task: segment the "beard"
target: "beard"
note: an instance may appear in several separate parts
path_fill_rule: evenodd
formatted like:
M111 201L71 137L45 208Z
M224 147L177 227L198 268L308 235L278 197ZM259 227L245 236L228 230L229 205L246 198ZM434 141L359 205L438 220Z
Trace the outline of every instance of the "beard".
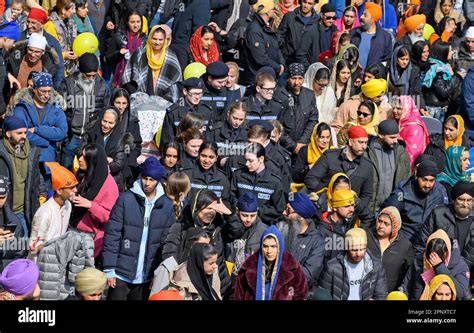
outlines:
M372 24L366 23L361 22L361 25L360 26L363 31L368 31L371 25Z
M414 44L419 41L424 41L424 37L422 36L418 36L414 33L416 32L413 32L409 34L409 37L412 43L413 44Z

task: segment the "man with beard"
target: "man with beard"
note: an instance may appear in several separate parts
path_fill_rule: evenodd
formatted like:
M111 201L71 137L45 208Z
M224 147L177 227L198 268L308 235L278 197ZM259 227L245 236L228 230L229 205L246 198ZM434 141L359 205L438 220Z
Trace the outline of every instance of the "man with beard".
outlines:
M41 206L35 214L32 223L32 228L30 236L29 247L33 254L38 253L46 242L54 238L62 236L67 231L72 208L71 202L77 192L77 188L78 182L73 173L61 166L56 162L47 162L46 164L51 171L53 196Z
M430 215L435 207L444 203L444 196L442 190L443 186L435 181L435 177L439 172L437 164L432 160L425 160L416 166L416 176L410 178L406 181L400 183L398 186L380 207L382 209L389 206L393 206L397 208L400 213L403 223L400 233L410 240L414 244L418 238L424 222Z
M310 192L316 192L328 186L330 180L333 175L340 172L345 173L351 181L352 190L356 192L361 200L364 206L368 204L372 198L373 194L373 168L372 164L367 158L363 156L368 144L368 135L365 129L360 126L352 126L348 131L349 139L348 146L338 149L327 150L319 159L310 171L306 175L304 182Z
M313 220L317 211L314 204L306 194L299 192L295 192L289 194L289 201L284 212L285 220L277 223L277 226L284 236L285 244L286 249L298 260L302 267L307 281L309 289L316 285L323 267L325 252L324 240L321 232L317 229Z
M398 142L399 134L399 127L395 120L383 120L379 125L378 130L378 137L374 137L369 142L368 148L364 154L372 163L374 167L373 196L369 206L370 211L374 212L378 211L378 207L389 197L395 187L403 180L408 179L411 175L409 157L403 146Z
M33 88L31 92L25 95L15 107L13 113L16 116L22 119L27 125L28 130L27 137L31 144L42 149L40 160L42 162L52 162L56 161L56 145L66 137L68 128L64 111L50 98L53 90L53 79L51 74L42 72L33 74Z
M10 181L9 193L13 193L9 198L9 203L15 214L19 219L23 229L24 235L29 235L27 224L31 223L34 214L39 206L40 176L41 178L39 160L41 149L31 146L27 138L27 126L24 120L15 116L11 116L4 119L3 129L5 136L0 146L0 173L7 177Z
M106 273L109 287L108 299L115 300L147 300L150 292L150 284L155 270L161 262L161 250L169 229L175 221L173 203L166 195L163 187L160 182L166 171L159 161L151 156L140 165L140 178L136 180L132 188L119 197L111 213L110 218L105 228L103 259L104 272ZM125 241L129 246L122 246Z
M310 89L303 87L304 76L305 72L304 65L299 63L292 63L289 67L289 77L287 81L287 85L283 92L286 98L283 111L278 120L284 125L284 131L281 139L281 143L284 148L293 153L294 158L299 153L300 149L309 143L313 129L317 122L318 118L315 95Z
M407 34L395 43L394 49L399 46L402 45L406 46L411 53L412 46L418 41L423 41L424 39L423 37L424 27L426 23L426 16L423 14L417 14L409 17L405 19L404 24Z
M436 230L441 229L445 231L451 239L456 239L462 256L465 258L469 266L472 267L474 263L474 222L471 214L474 195L474 184L469 182L461 181L454 186L451 191L453 202L447 205L442 205L435 208L429 217L425 222L423 226L419 241L416 248L418 252L422 252L429 236Z
M361 23L361 26L351 31L351 42L359 48L359 53L360 55L359 62L363 69L372 64L380 63L385 61L389 61L392 53L392 38L389 32L377 26L377 22L382 18L382 8L378 5L372 2L366 2L364 12L360 19Z

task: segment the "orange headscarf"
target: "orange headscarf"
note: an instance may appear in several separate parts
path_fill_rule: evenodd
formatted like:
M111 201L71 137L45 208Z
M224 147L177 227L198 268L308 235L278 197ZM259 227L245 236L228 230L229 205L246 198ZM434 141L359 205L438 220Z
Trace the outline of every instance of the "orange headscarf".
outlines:
M458 146L462 146L462 142L465 129L464 122L463 118L459 115L455 115L448 117L449 120L449 118L454 118L456 119L458 124L457 128L458 130L458 134L455 140L447 140L445 137L444 140L445 149L447 149L451 146L454 145Z
M285 7L283 2L285 1L281 0L280 0L278 4L280 10L283 15L291 11L292 11L297 8L299 4L298 5L298 0L294 0L292 6L288 8Z
M204 50L202 46L201 35L202 30L204 26L201 26L194 32L190 39L190 49L195 62L200 62L206 66L214 62L219 61L219 53L215 39L207 51L207 60L205 59L204 54Z

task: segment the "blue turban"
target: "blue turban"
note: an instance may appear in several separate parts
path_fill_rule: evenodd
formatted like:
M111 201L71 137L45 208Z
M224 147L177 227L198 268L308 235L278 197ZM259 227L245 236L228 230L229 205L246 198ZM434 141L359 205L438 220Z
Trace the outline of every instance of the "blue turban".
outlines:
M154 157L148 157L139 167L141 176L144 177L150 177L157 181L160 181L165 174L166 170L162 165L158 159Z
M51 87L53 86L53 82L52 75L48 73L42 72L37 73L33 74L33 89L37 89L43 87Z
M0 26L0 37L5 37L13 40L16 41L19 39L20 35L20 30L18 24L14 21L10 22L7 22L1 25Z
M20 128L27 128L27 126L24 120L16 116L12 115L5 118L3 124L5 133L6 132L16 130Z
M258 203L257 198L253 192L246 192L239 198L238 203L238 208L240 212L245 212L252 213L257 212L258 208Z
M313 217L316 213L316 207L307 195L299 192L289 194L289 204L297 214L306 219Z

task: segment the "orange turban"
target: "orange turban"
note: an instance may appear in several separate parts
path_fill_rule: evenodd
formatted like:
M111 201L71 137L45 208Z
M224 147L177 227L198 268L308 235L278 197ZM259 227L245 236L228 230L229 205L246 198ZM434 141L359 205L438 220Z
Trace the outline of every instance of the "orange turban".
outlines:
M73 187L77 185L78 181L73 173L56 162L46 162L45 164L49 167L51 171L52 185L52 189L55 190Z
M382 15L382 7L372 2L366 2L365 7L365 8L371 15L375 22L377 22L381 19Z
M410 16L406 19L405 19L404 23L405 27L408 32L412 32L416 30L421 24L426 24L426 16L422 14L418 14Z

